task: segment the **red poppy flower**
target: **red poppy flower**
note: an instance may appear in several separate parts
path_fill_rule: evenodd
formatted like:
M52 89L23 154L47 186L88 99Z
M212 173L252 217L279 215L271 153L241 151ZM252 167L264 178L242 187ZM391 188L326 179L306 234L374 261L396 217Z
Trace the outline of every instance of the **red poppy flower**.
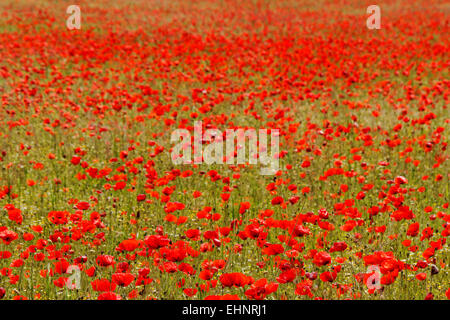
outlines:
M233 286L238 287L242 287L246 285L253 283L253 279L241 273L226 273L221 275L219 279L221 283L224 287L231 287Z
M271 255L276 255L280 254L284 252L284 247L280 244L270 244L272 245L268 245L263 251L263 253L270 256Z
M112 276L112 282L122 287L127 287L130 283L134 281L135 277L135 276L129 273L114 273Z
M97 265L104 267L107 267L112 265L116 262L114 262L114 257L109 255L101 255L96 258Z
M419 228L420 226L418 222L410 224L407 231L407 235L410 236L414 237L418 235L419 233Z
M313 295L311 290L313 282L312 281L308 279L309 280L304 280L300 282L296 285L295 293L298 295L307 295L312 298L315 295Z
M319 252L315 254L313 259L313 263L320 267L321 266L329 264L331 261L331 256L326 252Z
M98 300L121 300L122 298L121 296L113 292L104 292L98 296Z
M107 279L97 279L93 281L92 280L91 285L93 290L99 292L103 292L114 291L116 287L116 284L111 282Z
M247 291L245 291L245 295L250 299L258 300L262 300L266 298L266 296L274 292L278 289L278 283L268 283L267 279L263 278L253 283Z
M0 228L0 239L2 239L4 243L4 244L8 245L13 241L17 239L18 239L18 234L10 230L7 230L6 227L3 231L1 226Z
M131 252L135 250L139 247L140 243L140 241L133 239L129 239L131 240L125 240L120 243L118 248L121 250L123 250Z
M293 269L289 269L289 270L282 272L276 279L278 282L282 284L292 282L294 281L297 275L297 272Z

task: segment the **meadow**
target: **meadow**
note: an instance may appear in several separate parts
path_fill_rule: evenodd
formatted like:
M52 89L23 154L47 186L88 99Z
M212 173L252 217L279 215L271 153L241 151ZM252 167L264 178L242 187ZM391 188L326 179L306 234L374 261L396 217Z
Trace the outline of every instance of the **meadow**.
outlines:
M82 28L71 30L66 27L68 1L33 0L2 0L0 10L0 300L266 299L271 300L312 299L439 300L450 299L450 253L447 241L450 233L448 148L450 84L449 1L377 1L381 9L381 29L369 30L366 25L368 1L255 0L79 1ZM193 132L196 120L206 129L257 129L279 130L279 170L272 175L260 175L261 164L173 164L171 133L179 128Z

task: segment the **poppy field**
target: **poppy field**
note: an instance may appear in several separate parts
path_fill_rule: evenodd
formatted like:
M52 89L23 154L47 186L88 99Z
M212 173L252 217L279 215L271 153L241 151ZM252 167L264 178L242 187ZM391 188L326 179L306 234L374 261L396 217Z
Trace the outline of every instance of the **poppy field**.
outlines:
M381 28L372 30L366 26L368 1L282 0L192 0L79 1L81 28L69 30L66 23L70 1L35 0L1 0L0 5L0 300L222 300L302 300L307 299L450 300L449 129L450 74L449 1L377 1L381 11ZM174 163L171 153L176 143L170 139L174 130L194 131L194 122L200 122L204 130L266 129L278 132L277 170L271 175L260 175L261 163ZM239 148L224 157L234 158ZM203 147L212 142L202 139Z

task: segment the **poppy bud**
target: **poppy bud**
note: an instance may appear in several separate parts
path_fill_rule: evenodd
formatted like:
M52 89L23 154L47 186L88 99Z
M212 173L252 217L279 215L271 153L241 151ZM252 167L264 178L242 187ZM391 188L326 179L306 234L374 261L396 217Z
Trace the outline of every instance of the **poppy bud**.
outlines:
M439 273L439 270L436 265L432 264L434 265L431 265L431 275L435 275Z

